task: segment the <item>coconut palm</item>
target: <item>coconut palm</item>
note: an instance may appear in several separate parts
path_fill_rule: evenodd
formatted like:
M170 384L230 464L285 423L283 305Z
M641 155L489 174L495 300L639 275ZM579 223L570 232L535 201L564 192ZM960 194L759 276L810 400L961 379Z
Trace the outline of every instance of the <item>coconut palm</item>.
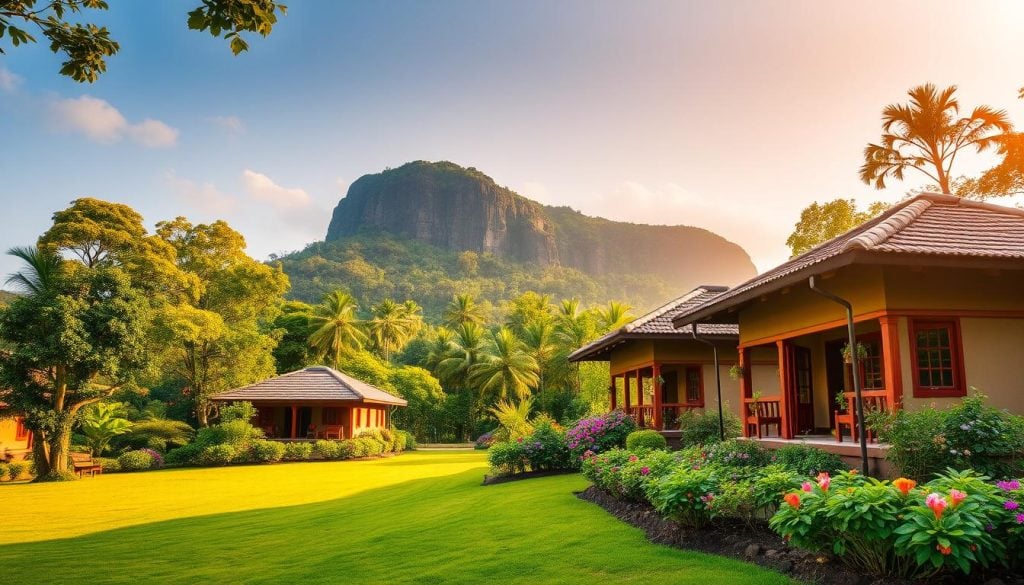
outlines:
M7 253L20 259L27 265L28 270L10 275L5 283L20 292L27 295L37 295L42 294L54 287L61 272L64 261L56 254L33 247L13 247Z
M414 319L410 317L407 305L397 303L391 299L386 299L371 308L372 317L366 324L373 344L380 352L385 361L390 361L391 352L399 350L405 345L415 332L416 326Z
M473 296L469 294L460 294L454 296L445 309L443 315L443 321L446 326L455 329L462 325L469 323L477 325L483 325L486 319L484 309L481 305L477 303Z
M367 337L362 328L362 324L357 315L358 305L354 297L343 291L335 291L326 295L323 302L314 308L313 315L309 317L310 330L309 344L315 351L319 359L329 358L334 367L339 367L342 357L347 353L357 351L367 342Z
M527 324L524 328L522 340L527 351L534 359L537 364L538 381L536 387L539 394L545 390L545 385L556 381L551 379L551 375L557 371L563 373L556 362L559 351L554 324L548 321L539 321Z
M498 421L499 425L495 432L495 440L502 441L509 441L527 437L533 432L534 428L529 419L534 400L529 397L515 403L507 400L502 400L487 411Z
M623 326L632 320L630 313L632 307L623 303L616 301L610 301L606 307L597 309L599 321L604 332L609 332Z
M522 341L508 328L503 327L492 334L487 352L481 356L480 361L469 369L469 378L471 383L477 386L481 394L506 398L512 395L522 399L530 396L530 389L538 384L538 363L527 351Z
M121 403L104 403L100 402L82 411L78 421L79 431L85 439L85 443L89 446L94 456L101 456L113 438L128 432L132 426L132 422L121 416L125 410Z
M464 388L468 386L470 371L480 360L485 348L484 338L485 334L484 328L472 322L468 322L461 325L454 330L450 353L437 364L437 371L440 377L450 381L456 387Z
M904 179L904 172L909 169L917 170L938 184L943 193L951 193L950 178L955 160L960 151L972 147L979 152L997 144L1001 135L1012 131L1012 126L1006 112L983 105L974 108L968 116L960 117L959 101L954 96L957 86L951 86L939 91L933 83L909 89L910 104L889 104L882 112L882 136L879 144L870 143L864 150L864 162L859 173L862 181L879 189L885 188L885 178Z

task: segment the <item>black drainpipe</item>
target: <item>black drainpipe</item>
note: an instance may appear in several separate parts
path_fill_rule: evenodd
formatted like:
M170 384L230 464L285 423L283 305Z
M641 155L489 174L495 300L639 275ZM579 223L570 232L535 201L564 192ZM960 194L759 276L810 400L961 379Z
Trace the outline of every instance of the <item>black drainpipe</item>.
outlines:
M857 417L857 426L861 455L861 464L863 476L867 476L869 472L866 436L864 425L864 415L861 384L859 374L855 329L852 306L850 302L828 291L816 287L816 278L813 274L809 279L809 286L811 290L846 308L847 317L848 343L851 354L852 377L855 395L855 405ZM837 427L836 432L840 432Z
M716 382L718 405L718 410L720 430L720 436L721 440L725 440L723 407L722 403L721 382L718 351L716 346L712 341L699 337L697 331L697 323L691 324L693 339L697 341L711 346L713 350L713 356Z

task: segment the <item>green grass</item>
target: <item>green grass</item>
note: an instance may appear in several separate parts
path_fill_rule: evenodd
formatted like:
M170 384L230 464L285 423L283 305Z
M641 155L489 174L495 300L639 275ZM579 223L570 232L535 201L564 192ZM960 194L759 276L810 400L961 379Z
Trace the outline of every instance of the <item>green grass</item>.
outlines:
M64 484L25 484L0 486L4 514L0 526L0 562L5 578L21 583L86 582L123 583L159 582L372 583L628 583L787 583L785 577L738 561L651 545L640 532L572 494L587 485L578 475L541 478L484 487L479 485L487 466L481 453L414 453L383 460L175 470L133 474L115 474Z

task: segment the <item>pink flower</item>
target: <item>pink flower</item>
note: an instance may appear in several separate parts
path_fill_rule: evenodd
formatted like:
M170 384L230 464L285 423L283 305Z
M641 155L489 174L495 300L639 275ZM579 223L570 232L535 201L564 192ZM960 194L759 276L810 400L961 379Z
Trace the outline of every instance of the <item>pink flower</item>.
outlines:
M1019 508L1019 504L1013 500L1008 500L1004 502L1004 509L1010 511L1015 510Z
M630 456L627 461L634 462L638 460L638 457L635 455L630 455Z
M926 497L926 504L934 513L937 519L941 517L949 502L939 494L933 492Z
M950 501L951 507L955 507L967 497L967 494L961 491L955 489L951 489L950 494Z
M649 475L650 471L650 467L645 466L640 469L642 475L645 476Z
M829 489L831 478L827 472L821 472L817 477L819 487L824 491L826 491Z
M801 487L802 491L807 492L813 491L812 490L812 485L810 482L804 481Z
M1019 489L1020 485L1019 481L1015 480L1009 481L999 481L996 485L1001 489L1005 491L1010 491Z
M1017 524L1024 524L1024 514L1017 514L1015 518Z

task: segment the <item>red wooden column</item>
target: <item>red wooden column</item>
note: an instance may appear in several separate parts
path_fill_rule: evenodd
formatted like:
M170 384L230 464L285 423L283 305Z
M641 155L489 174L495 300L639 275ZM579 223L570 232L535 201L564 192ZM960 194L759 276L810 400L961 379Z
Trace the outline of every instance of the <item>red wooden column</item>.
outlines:
M889 410L894 410L901 407L902 397L902 379L899 342L898 317L887 314L879 317L881 339L884 382L887 394Z
M663 415L662 408L661 385L659 381L661 364L655 362L652 367L653 408L653 425L656 430L663 430Z
M617 395L616 380L617 376L613 375L610 378L610 385L609 389L610 397L610 410L614 411L617 406Z
M635 370L637 393L637 407L643 407L643 387L641 369ZM643 427L646 425L642 408L638 408L637 415L637 420L638 426Z
M782 422L780 432L783 439L790 439L794 437L793 428L794 421L791 420L791 411L795 413L795 405L791 402L789 378L791 378L790 374L791 360L787 359L788 355L787 348L784 340L779 340L776 342L778 350L780 399L779 414ZM793 404L794 408L789 407Z
M297 421L298 405L292 405L291 408L292 415L291 420L290 438L294 439L297 438Z
M630 377L628 372L622 374L623 381L624 387L624 405L625 411L628 415L630 410L631 405L630 394Z
M749 408L746 399L751 398L753 393L752 386L751 361L750 348L740 348L738 352L738 364L742 371L742 374L739 381L740 389L740 398L741 418L743 422L743 434L745 438L750 436L749 428L746 422L746 419L749 413Z

